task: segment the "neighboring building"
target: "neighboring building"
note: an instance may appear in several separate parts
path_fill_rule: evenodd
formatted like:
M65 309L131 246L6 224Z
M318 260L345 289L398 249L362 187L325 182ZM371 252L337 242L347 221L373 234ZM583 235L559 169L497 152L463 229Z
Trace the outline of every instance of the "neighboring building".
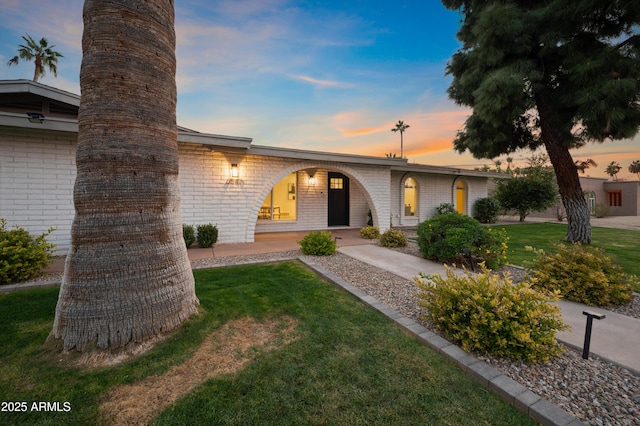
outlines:
M407 159L394 159L253 145L250 138L206 134L178 127L180 166L181 213L184 223L191 224L213 223L219 228L219 243L253 242L255 233L342 228L359 228L366 225L370 214L375 225L383 231L392 226L414 226L435 214L436 206L452 202L461 213L469 214L476 199L487 196L487 180L497 174L476 171L407 163ZM49 238L63 254L69 249L71 224L74 215L73 194L79 96L38 83L25 80L0 81L0 217L6 218L9 226L17 224L38 235L51 227L57 228Z
M591 214L596 216L596 205L600 204L608 207L608 216L640 216L640 182L636 181L610 181L605 178L597 178L580 176L579 179ZM566 214L559 198L557 205L542 212L533 212L529 216L533 217L552 218L557 219L559 215L564 219ZM489 193L494 187L494 182L489 182Z

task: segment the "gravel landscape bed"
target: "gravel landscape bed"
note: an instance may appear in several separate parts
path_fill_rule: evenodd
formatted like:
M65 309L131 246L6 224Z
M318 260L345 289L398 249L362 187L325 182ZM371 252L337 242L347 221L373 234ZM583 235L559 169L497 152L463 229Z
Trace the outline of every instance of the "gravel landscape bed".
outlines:
M565 410L589 425L640 425L640 378L626 369L600 359L592 354L588 360L581 359L581 353L567 347L563 353L546 363L527 364L523 362L477 355L476 356L537 394ZM203 259L191 262L194 269L295 259L302 256L336 275L409 318L438 333L434 326L423 319L425 311L419 304L416 294L418 289L415 283L340 253L330 256L303 256L298 249L284 252ZM626 306L606 309L640 319L640 297L636 294L632 303ZM515 267L506 267L516 281L524 278L525 270ZM394 249L408 254L419 255L417 245L410 243L407 247ZM49 275L39 279L43 281L59 279L61 274Z
M578 418L587 425L640 425L640 377L634 375L630 371L600 359L592 354L588 360L582 359L581 354L568 346L563 353L546 363L528 364L511 360L476 355L481 359L514 380ZM418 303L415 283L340 253L330 256L302 256L299 250L285 252L228 258L213 258L194 262L194 267L207 267L231 264L242 264L304 257L371 295L385 304L433 331L439 331L422 318L426 312ZM619 312L627 310L640 319L640 302L637 294L630 306L621 308ZM524 271L520 268L508 268L516 280L524 277ZM417 247L413 243L398 250L410 254L416 254Z

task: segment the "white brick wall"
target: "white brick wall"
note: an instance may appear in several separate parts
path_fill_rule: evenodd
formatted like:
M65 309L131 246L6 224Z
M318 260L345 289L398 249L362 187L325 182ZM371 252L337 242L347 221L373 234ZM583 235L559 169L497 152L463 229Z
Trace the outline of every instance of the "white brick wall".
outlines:
M7 219L7 227L18 225L26 229L33 235L40 235L52 227L57 228L48 236L48 241L56 244L60 252L66 252L69 247L71 224L74 216L73 197L73 187L75 180L75 151L76 135L68 133L34 132L28 135L20 130L8 131L4 128L0 140L0 217Z
M219 228L219 243L252 242L256 232L327 229L328 212L327 171L337 171L350 177L350 226L358 228L366 225L368 210L372 211L374 223L383 232L391 225L412 225L433 216L437 205L453 200L454 176L391 172L388 167L357 164L350 164L217 152L198 144L179 144L180 168L181 214L184 223L195 225L211 223ZM60 132L26 131L10 128L0 128L0 217L7 218L9 227L17 223L37 235L52 226L57 228L48 239L56 244L61 254L69 250L71 225L73 218L73 187L75 179L75 156L76 134ZM275 184L292 172L298 172L297 197L297 219L290 221L266 221L257 219L260 207ZM407 175L412 177L418 182L419 198L418 216L414 218L403 218L403 185ZM469 210L478 197L486 196L486 180L482 178L464 178L469 188L468 194ZM240 176L237 181L230 179L230 167L232 163L238 164ZM309 171L314 171L316 186L308 186Z
M476 200L487 196L487 182L486 178L468 177L458 177L451 175L443 175L416 173L407 173L394 171L391 176L391 183L392 193L391 197L393 222L393 226L413 226L436 215L436 208L443 203L454 203L455 197L455 185L458 179L462 179L467 186L466 210L468 215L473 215L473 206ZM410 176L418 183L418 211L416 217L410 217L404 216L404 183Z

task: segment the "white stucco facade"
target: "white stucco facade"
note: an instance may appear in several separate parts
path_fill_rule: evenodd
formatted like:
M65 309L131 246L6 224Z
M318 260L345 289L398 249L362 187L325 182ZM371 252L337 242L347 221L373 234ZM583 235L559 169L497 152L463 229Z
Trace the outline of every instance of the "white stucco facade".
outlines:
M487 181L491 174L481 172L406 163L407 160L258 146L248 138L204 134L180 128L178 138L180 174L181 212L183 223L194 225L212 223L219 228L219 243L253 242L256 233L332 229L329 217L330 201L329 174L344 176L348 190L346 219L339 227L361 228L366 225L370 211L374 224L383 232L391 226L414 226L435 214L435 208L442 203L463 203L462 210L470 215L475 199L487 196ZM51 227L56 228L47 240L56 244L59 254L66 253L70 246L71 227L74 215L73 190L75 179L75 151L77 140L77 109L80 97L28 81L0 82L0 217L5 218L9 226L20 225L33 234L41 234ZM259 213L271 191L286 177L292 179L290 203L296 204L293 216L266 219ZM45 118L42 123L29 123L22 107L26 98L34 105L40 102ZM417 185L414 212L408 217L404 190L406 178L412 178ZM456 182L463 180L466 190L463 200L456 196ZM237 176L231 176L232 164L237 167ZM14 93L20 102L12 102Z

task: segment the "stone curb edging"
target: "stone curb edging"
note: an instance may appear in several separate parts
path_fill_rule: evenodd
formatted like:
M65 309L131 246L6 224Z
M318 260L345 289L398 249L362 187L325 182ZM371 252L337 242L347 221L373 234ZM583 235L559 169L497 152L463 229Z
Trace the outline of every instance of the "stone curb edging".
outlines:
M451 360L458 366L470 377L489 389L500 398L542 425L549 426L572 426L585 425L581 421L554 404L544 399L476 357L403 315L332 273L314 263L303 258L297 258L305 265L330 282L352 294L368 305L379 311L392 320L403 329L426 344Z

